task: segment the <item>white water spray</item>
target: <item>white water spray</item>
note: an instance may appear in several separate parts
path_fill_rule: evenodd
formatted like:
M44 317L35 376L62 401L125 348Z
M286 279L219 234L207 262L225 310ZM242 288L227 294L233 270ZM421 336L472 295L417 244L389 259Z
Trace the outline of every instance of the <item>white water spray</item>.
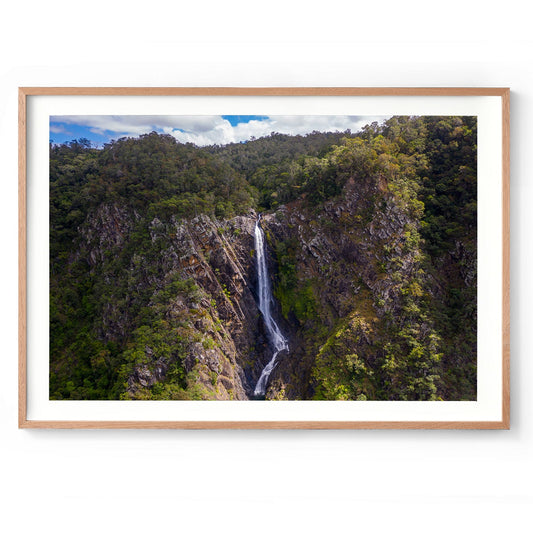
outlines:
M272 358L263 370L254 390L254 396L264 396L266 392L266 388L269 376L274 368L278 354L282 351L288 350L288 341L281 332L279 327L271 313L271 306L273 298L267 267L264 234L260 224L260 216L256 222L254 235L255 245L255 252L257 259L258 283L258 297L259 301L258 305L264 319L268 337L273 349L273 354Z

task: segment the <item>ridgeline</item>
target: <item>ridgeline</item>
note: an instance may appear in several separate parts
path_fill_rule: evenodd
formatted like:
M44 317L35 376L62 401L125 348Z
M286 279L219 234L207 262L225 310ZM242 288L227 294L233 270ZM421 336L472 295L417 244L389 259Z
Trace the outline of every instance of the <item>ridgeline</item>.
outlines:
M252 400L259 376L272 357L273 349L259 308L254 233L259 212L266 242L268 270L274 297L272 311L290 346L278 356L265 391L268 400L476 400L477 160L476 117L393 117L382 125L375 123L356 133L317 133L299 137L277 134L245 143L199 148L156 133L114 141L97 150L85 139L50 147L50 398L57 400Z

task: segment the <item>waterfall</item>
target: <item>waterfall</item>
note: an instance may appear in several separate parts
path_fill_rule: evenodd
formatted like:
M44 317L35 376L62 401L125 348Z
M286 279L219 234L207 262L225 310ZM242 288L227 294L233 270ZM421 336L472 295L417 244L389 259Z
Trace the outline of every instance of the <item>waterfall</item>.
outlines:
M260 224L260 215L255 226L254 240L255 244L255 252L257 260L258 292L258 306L263 316L269 341L273 350L273 356L263 370L254 390L254 396L264 396L266 392L266 388L269 377L275 365L276 359L279 353L284 350L288 350L288 341L281 332L279 327L272 315L271 310L271 306L273 299L271 287L266 260L266 254L264 234Z

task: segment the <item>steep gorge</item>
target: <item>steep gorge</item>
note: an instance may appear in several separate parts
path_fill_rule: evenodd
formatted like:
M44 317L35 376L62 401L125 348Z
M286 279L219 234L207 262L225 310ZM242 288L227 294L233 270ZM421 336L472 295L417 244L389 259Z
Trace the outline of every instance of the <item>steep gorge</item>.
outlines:
M470 120L450 119L391 121L381 130L369 130L332 148L323 159L310 157L276 167L260 168L245 181L222 163L226 152L214 156L154 134L114 145L100 152L77 146L58 149L51 166L52 186L62 193L52 205L51 278L51 347L50 394L52 399L255 400L254 391L265 368L279 351L263 392L266 400L401 400L474 399L476 394L476 354L475 155ZM260 310L255 234L260 212L265 241L265 271L274 296L269 312L288 341L289 350L279 350L265 325L265 309ZM142 157L147 153L168 153L167 163L149 166ZM259 178L264 181L269 171L273 181L261 183L262 207L253 199ZM237 150L253 150L254 142Z

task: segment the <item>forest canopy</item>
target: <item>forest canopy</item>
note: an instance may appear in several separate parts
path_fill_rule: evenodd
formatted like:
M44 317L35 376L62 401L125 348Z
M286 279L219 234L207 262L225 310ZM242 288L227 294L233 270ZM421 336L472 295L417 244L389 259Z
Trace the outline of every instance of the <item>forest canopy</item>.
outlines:
M235 297L205 248L202 257L218 280L219 294L210 293L205 282L184 270L168 271L169 253L181 254L174 241L183 224L204 216L217 225L220 238L233 218L262 212L281 217L287 206L326 238L334 234L342 218L344 243L351 242L339 263L353 255L352 265L361 260L366 228L375 226L384 213L400 209L404 218L396 259L373 265L374 274L352 280L358 291L350 310L326 303L337 296L320 292L324 267L311 280L298 264L307 243L298 240L297 227L283 238L267 231L275 265L274 287L281 313L305 350L306 385L296 387L306 399L471 399L476 397L476 361L477 125L475 117L394 116L382 124L370 123L359 132L314 133L294 136L276 133L247 142L203 147L180 143L172 136L153 132L136 138L121 138L96 149L86 138L50 146L50 398L55 399L126 399L138 369L164 360L165 377L136 394L138 399L197 399L207 397L186 360L193 342L228 351L215 334L193 339L194 310L204 302L227 299L236 307ZM373 278L386 275L396 280L388 303L373 293ZM231 322L224 323L222 311L206 311L204 318L210 330L218 326L231 337ZM189 311L176 322L168 313L176 301L185 301ZM347 191L355 188L367 193L355 209L347 203ZM360 337L368 322L374 324L372 346L367 347ZM368 316L354 315L358 306L368 306ZM371 244L382 252L388 244L377 240ZM325 332L318 325L330 322L332 326ZM221 383L214 377L214 391ZM235 229L234 242L241 238Z

